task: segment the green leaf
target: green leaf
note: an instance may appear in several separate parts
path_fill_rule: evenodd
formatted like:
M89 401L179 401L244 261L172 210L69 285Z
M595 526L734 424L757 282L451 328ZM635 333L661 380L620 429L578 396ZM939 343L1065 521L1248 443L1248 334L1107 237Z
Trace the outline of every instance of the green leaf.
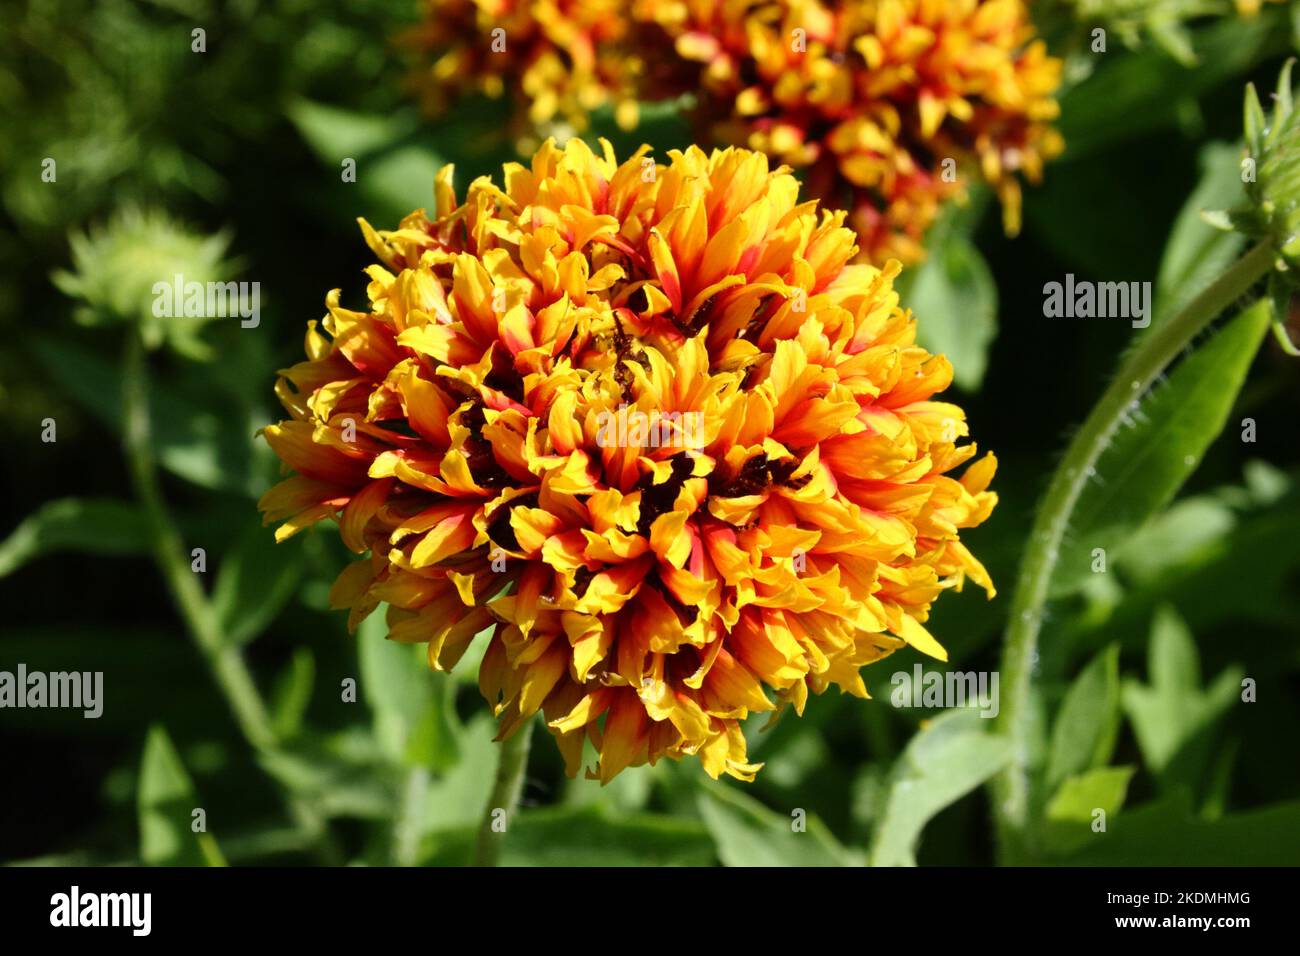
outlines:
M989 725L974 709L949 710L926 725L914 736L898 759L892 772L886 805L876 824L870 855L872 866L916 865L916 849L923 829L935 815L978 787L1006 765L1012 754L1010 742L986 729Z
M1108 554L1172 499L1224 426L1255 355L1268 328L1268 308L1261 301L1235 318L1176 367L1165 384L1157 387L1132 412L1129 423L1119 430L1101 457L1072 514L1070 532L1053 577L1052 593L1056 598L1077 590L1095 565L1094 550L1102 549Z
M1201 178L1176 218L1165 247L1154 289L1155 311L1151 328L1157 327L1164 316L1174 314L1201 292L1231 264L1244 246L1245 240L1241 233L1221 230L1206 222L1203 213L1233 208L1241 202L1243 193L1240 168L1241 150L1238 145L1211 142L1202 149L1199 156Z
M271 716L277 739L289 740L297 736L302 729L303 719L310 704L315 675L315 657L309 648L302 646L296 648L290 663L276 681L271 700Z
M363 699L374 715L374 732L385 754L395 762L438 769L451 764L456 760L453 684L449 675L433 673L428 666L426 645L405 644L388 640L384 604L359 626L357 637L360 669L360 689Z
M1114 149L1076 162L1064 157L1051 165L1044 181L1027 195L1024 211L1026 231L1036 245L1044 245L1059 259L1069 265L1076 277L1086 276L1117 280L1135 280L1148 277L1155 271L1168 228L1164 217L1154 215L1132 216L1134 194L1144 197L1144 207L1160 207L1168 191L1170 171L1156 164L1134 163L1129 152ZM1079 228L1081 222L1123 222L1126 241L1118 244L1110 230ZM1114 189L1115 182L1125 182L1125 189Z
M1142 136L1178 124L1179 104L1204 94L1230 80L1248 73L1254 66L1284 51L1286 37L1279 29L1280 11L1266 10L1252 18L1225 17L1192 33L1192 45L1199 64L1192 70L1158 51L1108 58L1091 76L1062 96L1060 128L1066 142L1068 158L1072 161L1119 141Z
M1084 843L1096 832L1092 827L1102 818L1109 827L1112 817L1117 815L1125 800L1128 785L1136 768L1126 767L1100 767L1064 779L1046 808L1045 843L1054 854L1071 852ZM1096 816L1099 810L1104 812L1104 817Z
M448 831L463 827L473 827L479 822L493 785L499 745L495 743L496 724L489 714L479 713L456 734L457 761L445 769L429 786L427 797L427 829L431 831Z
M302 549L279 548L269 530L251 522L229 552L221 558L212 596L213 605L226 639L240 646L258 637L274 619L296 591L301 571Z
M1223 502L1207 496L1196 496L1177 501L1142 527L1116 549L1113 563L1122 569L1126 580L1141 583L1154 582L1171 568L1196 562L1200 555L1208 557L1224 546L1223 540L1238 523L1232 510Z
M1182 499L1125 542L1114 558L1120 574L1091 576L1094 583L1113 582L1123 576L1122 601L1080 626L1086 646L1098 647L1111 639L1143 644L1149 635L1152 618L1161 604L1174 604L1196 632L1210 633L1214 628L1262 628L1282 634L1293 632L1300 615L1300 597L1294 583L1300 571L1300 550L1293 546L1300 529L1300 489L1284 477L1280 485L1266 472L1247 466L1247 485L1222 486L1212 493Z
M1191 759L1202 755L1189 752L1189 747L1215 725L1239 698L1242 673L1238 668L1229 668L1219 675L1209 689L1202 690L1198 652L1190 632L1174 610L1165 606L1158 612L1153 625L1149 651L1149 686L1130 679L1124 683L1122 695L1123 705L1132 725L1145 761L1153 772L1168 782L1181 781L1193 776L1203 761ZM1181 765L1175 759L1182 757Z
M410 111L382 117L358 113L300 99L290 107L288 115L313 150L338 179L341 189L355 192L348 217L363 216L379 229L396 228L402 218L416 209L432 205L434 176L447 162L442 151L422 127L416 114ZM355 183L345 183L342 177L344 159L356 162Z
M208 832L193 833L193 814L199 803L191 781L165 729L159 724L149 730L141 766L138 796L141 860L149 865L188 866L225 866L225 861L214 837Z
M425 768L438 772L453 767L459 758L458 734L460 729L455 713L454 698L455 684L448 674L435 673L430 676L435 686L434 692L414 721L407 739L404 760L409 766Z
M369 733L358 728L349 733L357 739L350 750L345 747L340 753L340 743L347 744L347 739L332 741L333 747L314 739L302 740L291 746L259 754L257 758L260 765L290 791L311 802L327 817L343 817L370 820L391 820L397 807L397 779L392 767L378 760L373 739Z
M629 767L617 775L606 785L598 786L581 775L566 781L564 788L563 803L573 806L600 803L622 812L638 812L644 810L655 790L655 784L664 778L664 764L652 766Z
M651 813L628 813L612 810L603 803L524 810L511 820L500 863L505 866L552 867L702 866L712 864L715 856L708 832L698 820ZM424 862L429 865L462 865L468 861L475 838L474 827L433 834L428 841Z
M703 785L697 800L698 809L717 849L718 856L726 866L841 866L860 865L861 861L840 845L821 821L801 808L793 808L790 816L783 816L769 809L757 800L726 785Z
M355 112L299 98L292 102L286 109L287 115L311 148L326 164L337 168L345 158L358 159L386 149L417 127L416 117L411 114L377 116Z
M990 270L976 247L964 236L950 233L936 245L931 245L929 256L921 266L903 278L902 303L916 313L918 342L934 354L944 354L953 365L955 383L967 391L979 390L987 364L988 349L997 332L997 289Z
M110 499L81 499L69 498L49 502L21 522L7 538L0 542L0 577L5 577L38 557L60 552L71 551L102 555L128 555L148 553L150 540L148 524L143 512L134 504Z
M698 821L648 813L618 814L603 805L596 804L574 810L526 811L520 815L503 853L503 862L509 865L551 866L559 865L610 866L699 866L712 862L712 850L708 833Z
M628 814L612 811L600 803L583 807L522 811L512 824L502 854L502 864L512 866L700 866L712 861L712 850L707 832L697 821L647 813Z
M1068 690L1053 727L1047 775L1048 790L1055 790L1066 777L1102 766L1110 759L1118 732L1120 715L1119 646L1113 643L1093 659L1082 671Z
M1192 43L1191 31L1184 24L1173 18L1150 17L1147 22L1147 28L1157 45L1167 54L1181 65L1188 68L1193 68L1199 64Z
M1062 782L1046 809L1046 816L1049 821L1091 822L1095 809L1104 809L1108 816L1118 811L1123 805L1129 783L1135 771L1132 766L1095 768L1081 774L1071 776Z
M1174 692L1180 696L1185 692L1199 689L1201 678L1198 652L1190 631L1172 608L1166 607L1159 611L1154 622L1149 652L1149 676L1153 688Z
M420 145L412 144L398 147L366 161L364 168L358 168L357 183L360 187L364 200L359 211L380 228L396 228L401 219L416 209L432 207L435 175L447 163L440 155Z
M1300 857L1300 801L1282 803L1209 821L1195 817L1185 794L1130 809L1107 823L1107 828L1060 862L1074 866L1185 866L1208 867L1231 866L1293 866Z

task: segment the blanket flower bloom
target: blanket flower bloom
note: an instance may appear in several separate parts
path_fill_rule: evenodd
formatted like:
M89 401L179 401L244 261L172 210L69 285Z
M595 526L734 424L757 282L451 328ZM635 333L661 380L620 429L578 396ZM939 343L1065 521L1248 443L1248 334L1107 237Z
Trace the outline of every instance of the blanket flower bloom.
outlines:
M894 256L908 263L923 257L922 238L944 202L963 195L958 170L971 171L994 187L1003 203L1005 229L1014 235L1019 229L1020 175L1036 183L1045 161L1060 153L1063 141L1050 124L1059 112L1052 94L1060 81L1061 61L1048 56L1021 0L865 0L850 5L798 0L636 0L636 18L659 25L682 61L698 65L681 88L701 87L700 114L717 139L763 151L781 162L806 169L810 191L828 206L848 209L866 259L879 264Z
M408 37L430 60L416 77L431 112L443 112L454 97L473 89L526 106L526 115L516 115L514 135L526 153L558 119L581 133L595 108L613 104L619 125L629 129L637 121L637 101L663 101L689 93L696 98L695 117L709 139L765 152L775 160L803 170L811 193L829 208L847 208L864 260L880 265L895 257L908 264L923 258L923 237L945 203L966 195L962 183L972 176L990 184L1002 200L1005 229L1013 236L1019 229L1022 178L1039 182L1045 162L1062 152L1062 139L1052 127L1062 64L1037 40L1024 0L867 0L851 4L793 0L428 0L426 21Z
M833 687L866 698L860 668L906 644L945 660L924 622L939 592L972 581L993 595L989 575L958 537L991 514L994 457L975 457L962 409L933 397L950 383L951 365L914 344L914 321L891 287L900 265L854 264L855 242L843 216L800 201L794 175L748 149L674 152L658 167L644 147L620 165L605 141L598 154L579 139L559 148L548 139L527 165L507 164L502 186L480 177L459 203L447 168L437 178L435 213L413 212L392 232L361 228L379 263L369 267L368 307L350 311L330 292L324 319L308 324L305 361L283 371L276 390L290 418L263 431L291 475L259 503L280 540L331 516L358 560L343 571L330 595L354 625L385 602L391 640L426 643L431 667L450 670L485 631L478 685L499 719L500 740L516 732L540 709L574 776L589 741L597 757L589 774L605 782L629 766L695 754L709 775L753 779L740 722L754 712L803 711L808 695Z

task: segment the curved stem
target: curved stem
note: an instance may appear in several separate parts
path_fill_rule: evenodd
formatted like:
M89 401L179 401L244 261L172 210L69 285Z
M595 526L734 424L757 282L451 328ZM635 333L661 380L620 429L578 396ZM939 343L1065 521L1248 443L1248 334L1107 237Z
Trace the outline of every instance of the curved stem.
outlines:
M473 863L477 866L496 866L506 831L497 826L498 819L504 819L507 825L513 819L522 793L530 743L532 726L531 720L526 722L500 744L495 782L487 803L477 836Z
M1275 254L1269 244L1263 242L1249 251L1177 314L1150 331L1123 360L1117 374L1067 448L1038 509L1021 564L1001 661L1002 702L996 730L1008 736L1014 746L1011 763L993 780L994 810L998 825L1000 849L1004 862L1016 862L1031 850L1032 835L1028 832L1030 801L1028 770L1032 719L1030 694L1044 612L1059 552L1077 502L1100 457L1131 407L1201 331L1270 269Z
M201 653L226 700L246 741L259 753L273 753L280 744L264 702L237 646L224 639L217 615L187 560L185 547L164 499L152 449L145 348L138 331L133 328L129 331L123 372L122 412L123 424L123 445L135 492L146 514L154 556L190 636ZM297 797L286 797L288 808L296 824L319 841L326 860L337 859L323 815Z
M125 450L135 491L146 513L155 558L192 637L213 672L245 737L256 749L264 749L276 743L270 717L237 648L224 642L217 619L186 558L184 546L164 500L151 448L147 374L144 347L137 332L130 333L124 371L123 398L123 425Z

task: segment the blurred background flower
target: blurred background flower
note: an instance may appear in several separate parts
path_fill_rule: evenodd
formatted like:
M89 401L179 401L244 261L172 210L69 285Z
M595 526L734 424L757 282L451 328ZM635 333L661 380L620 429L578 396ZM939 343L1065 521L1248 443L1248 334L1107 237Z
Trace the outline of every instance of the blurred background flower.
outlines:
M701 86L700 116L718 140L745 143L805 172L810 191L830 207L847 209L867 260L880 263L893 256L908 264L923 257L923 238L944 202L966 194L964 184L973 174L994 186L1004 205L1004 222L1011 235L1020 227L1018 174L1037 182L1044 162L1061 152L1061 139L1049 125L1058 112L1052 94L1060 79L1060 62L1047 55L1020 0L888 0L840 6L814 2L682 3L638 0L638 16L662 27L680 58L699 65L689 84Z
M156 349L165 343L193 359L210 359L214 353L199 337L204 327L219 316L186 314L183 302L172 302L175 282L201 284L229 280L234 265L224 259L232 237L225 233L210 235L192 232L162 212L126 206L106 224L69 237L73 269L55 271L53 281L60 290L82 303L73 316L85 326L109 321L138 323L146 347ZM167 287L167 315L157 308L160 284Z
M1005 228L1014 236L1020 225L1020 176L1038 182L1044 162L1061 152L1061 138L1051 127L1061 63L1047 55L1021 0L883 0L839 6L808 0L618 0L572 9L565 5L432 0L425 25L411 35L418 45L433 50L433 65L421 67L427 103L436 115L446 113L450 93L478 89L496 98L513 88L512 102L530 105L524 128L547 133L557 112L581 132L591 111L613 100L620 126L635 123L634 95L651 102L689 95L700 135L715 142L748 146L804 172L810 193L828 207L847 209L866 259L881 265L891 257L914 263L923 257L923 237L945 201L968 195L964 184L972 175L993 186L1003 203ZM520 141L526 152L537 138L523 131Z

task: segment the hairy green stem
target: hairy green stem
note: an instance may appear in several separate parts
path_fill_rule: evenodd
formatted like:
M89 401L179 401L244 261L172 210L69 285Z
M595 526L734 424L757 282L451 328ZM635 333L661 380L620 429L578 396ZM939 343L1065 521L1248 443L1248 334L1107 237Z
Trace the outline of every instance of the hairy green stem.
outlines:
M1032 731L1031 691L1044 612L1062 543L1080 495L1093 474L1097 462L1131 408L1193 339L1268 272L1275 254L1269 243L1261 243L1250 250L1178 313L1151 330L1123 360L1117 374L1070 443L1039 506L1021 564L1001 660L1001 708L996 729L1010 738L1014 749L1010 764L993 780L994 810L1003 862L1016 863L1032 855L1029 766Z
M497 820L504 820L507 826L512 821L522 794L532 731L531 721L527 721L514 734L503 741L499 747L498 764L494 785L485 808L477 837L474 855L474 866L496 866L506 832L497 826Z
M260 754L274 753L280 744L264 702L237 646L224 639L216 612L192 570L186 550L164 499L152 447L145 348L137 329L129 331L123 373L122 410L124 451L137 497L146 513L153 553L169 591L191 637L203 657L228 704L245 739ZM286 803L295 823L319 843L323 858L337 861L338 855L330 839L323 814L297 797L286 796Z

